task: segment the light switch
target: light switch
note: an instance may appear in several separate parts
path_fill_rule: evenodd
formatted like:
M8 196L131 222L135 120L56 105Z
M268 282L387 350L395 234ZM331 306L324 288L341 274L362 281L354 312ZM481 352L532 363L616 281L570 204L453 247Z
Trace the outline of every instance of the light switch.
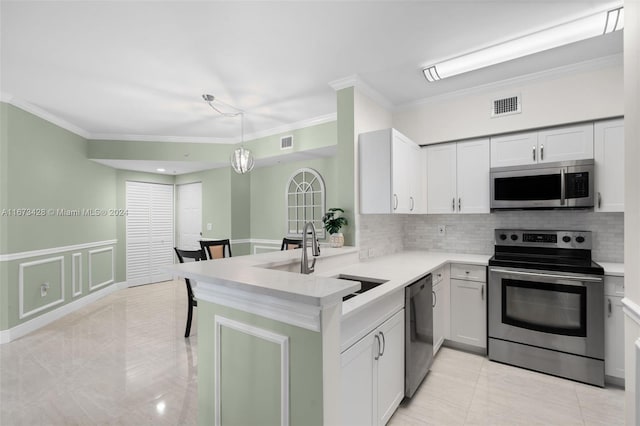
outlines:
M212 225L211 223L207 223L207 227L206 225L208 231L211 231L212 229Z

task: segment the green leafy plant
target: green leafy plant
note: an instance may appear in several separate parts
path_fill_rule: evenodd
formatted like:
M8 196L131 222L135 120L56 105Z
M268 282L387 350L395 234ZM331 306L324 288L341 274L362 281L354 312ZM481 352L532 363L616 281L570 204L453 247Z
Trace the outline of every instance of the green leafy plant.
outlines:
M348 221L346 217L339 215L344 213L344 210L340 208L330 208L326 214L322 218L323 224L324 222L324 227L329 234L333 234L339 232L342 226L348 225Z

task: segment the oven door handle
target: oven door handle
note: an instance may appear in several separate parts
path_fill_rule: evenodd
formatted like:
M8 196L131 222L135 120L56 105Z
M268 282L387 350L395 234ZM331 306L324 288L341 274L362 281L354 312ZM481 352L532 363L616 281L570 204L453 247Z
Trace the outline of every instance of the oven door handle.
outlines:
M504 269L491 268L489 272L505 273L515 275L529 276L547 278L562 279L585 282L601 282L604 280L602 278L573 276L562 275L531 272L521 271L516 271Z

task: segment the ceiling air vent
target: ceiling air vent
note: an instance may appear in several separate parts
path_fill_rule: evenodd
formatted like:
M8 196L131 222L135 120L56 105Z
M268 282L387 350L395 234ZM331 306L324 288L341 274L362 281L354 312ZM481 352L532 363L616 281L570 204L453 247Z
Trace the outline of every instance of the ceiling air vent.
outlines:
M521 100L519 95L492 100L493 101L491 117L499 117L514 114L521 113Z
M290 136L287 136L281 137L280 142L280 149L282 150L287 149L291 149L293 146L293 138L290 134Z

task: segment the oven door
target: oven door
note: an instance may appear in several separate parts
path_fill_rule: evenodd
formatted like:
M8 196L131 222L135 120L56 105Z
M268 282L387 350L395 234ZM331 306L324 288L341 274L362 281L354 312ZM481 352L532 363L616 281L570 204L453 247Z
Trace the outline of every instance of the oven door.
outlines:
M600 359L604 359L604 293L603 278L599 276L499 267L489 267L489 299L488 303L489 321L489 337Z

